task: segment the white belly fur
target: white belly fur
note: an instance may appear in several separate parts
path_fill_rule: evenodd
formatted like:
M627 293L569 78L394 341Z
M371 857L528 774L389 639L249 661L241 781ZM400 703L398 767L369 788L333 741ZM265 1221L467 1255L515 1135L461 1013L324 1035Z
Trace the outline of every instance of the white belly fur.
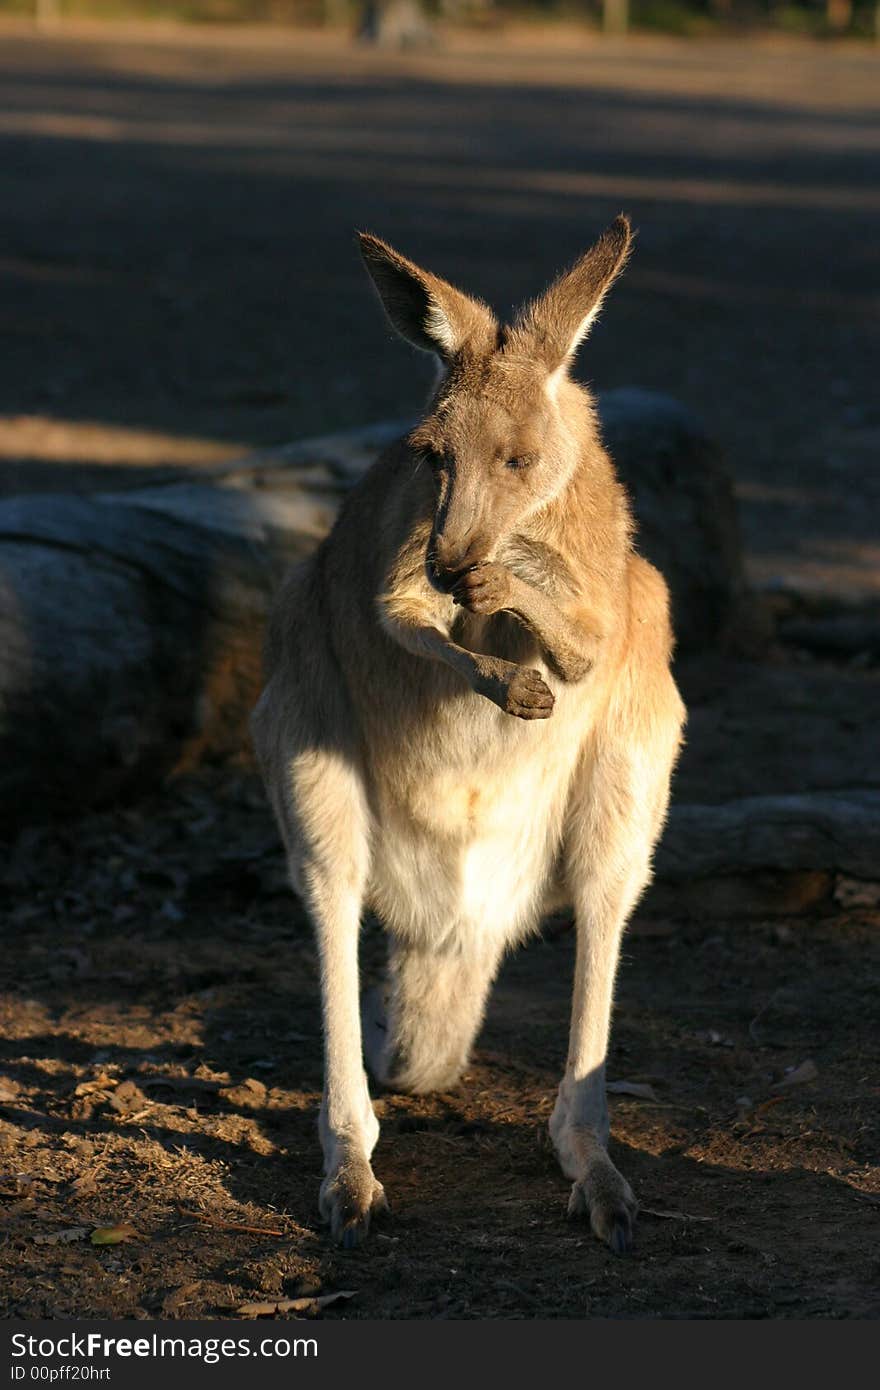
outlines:
M387 927L408 942L438 949L467 948L479 941L512 944L536 926L561 839L569 786L589 718L583 692L570 687L559 692L553 717L544 721L518 721L488 705L476 738L472 723L466 743L452 726L439 746L433 739L429 757L377 790L369 900Z

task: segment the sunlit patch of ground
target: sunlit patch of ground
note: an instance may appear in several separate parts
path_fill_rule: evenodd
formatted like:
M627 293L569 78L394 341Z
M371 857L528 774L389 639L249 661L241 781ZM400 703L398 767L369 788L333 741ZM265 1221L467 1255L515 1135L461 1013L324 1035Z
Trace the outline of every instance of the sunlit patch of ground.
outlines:
M546 1125L565 1048L573 938L559 931L515 955L503 972L472 1067L456 1091L428 1098L379 1097L382 1137L374 1159L393 1206L364 1250L348 1254L332 1249L315 1211L321 1165L315 1124L321 1081L316 959L306 923L286 887L273 829L254 781L240 776L184 785L133 810L97 815L64 830L24 832L6 861L0 1057L0 1276L8 1315L224 1315L250 1301L353 1288L344 1316L849 1316L875 1313L880 1121L876 1075L878 912L870 909L795 920L636 919L625 950L609 1075L642 1091L613 1096L615 1154L645 1206L633 1259L616 1260L580 1225L565 1222L566 1187L548 1143ZM106 1249L89 1243L93 1228L123 1224L136 1232ZM368 974L381 965L381 941L371 927L363 945ZM788 1071L810 1061L815 1079L779 1089Z

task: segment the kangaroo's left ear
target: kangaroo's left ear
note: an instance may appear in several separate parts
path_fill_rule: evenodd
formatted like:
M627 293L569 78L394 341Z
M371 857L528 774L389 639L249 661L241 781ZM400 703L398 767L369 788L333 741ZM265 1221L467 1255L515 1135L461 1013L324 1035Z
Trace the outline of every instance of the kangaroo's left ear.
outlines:
M626 264L633 240L629 219L621 213L585 255L555 281L545 294L522 310L512 330L531 354L542 359L551 374L568 366L580 344L587 335L601 308L605 295Z

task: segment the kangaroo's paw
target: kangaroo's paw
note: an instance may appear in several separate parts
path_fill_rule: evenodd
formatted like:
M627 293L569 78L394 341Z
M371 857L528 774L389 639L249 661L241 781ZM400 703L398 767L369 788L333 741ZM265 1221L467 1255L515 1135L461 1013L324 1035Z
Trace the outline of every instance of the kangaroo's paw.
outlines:
M332 1239L346 1249L352 1249L363 1242L368 1233L372 1216L389 1209L383 1186L374 1176L369 1161L363 1156L347 1155L330 1169L321 1186L319 1201L321 1216L330 1224Z
M632 1249L634 1224L638 1209L638 1203L628 1183L606 1155L601 1160L597 1157L590 1164L584 1176L574 1182L568 1204L568 1217L574 1219L588 1215L593 1233L616 1254L623 1255Z
M507 683L504 701L502 707L507 714L526 720L549 718L553 712L555 697L538 672L527 668L518 667Z

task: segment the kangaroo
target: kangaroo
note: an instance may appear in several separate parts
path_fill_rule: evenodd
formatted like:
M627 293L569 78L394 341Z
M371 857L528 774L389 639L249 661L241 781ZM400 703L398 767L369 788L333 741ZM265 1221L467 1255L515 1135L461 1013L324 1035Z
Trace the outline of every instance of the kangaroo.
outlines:
M387 1201L369 1161L380 1130L370 1099L363 1057L380 1085L416 1094L454 1086L466 1065L502 955L563 904L574 910L577 937L569 1048L549 1130L563 1171L573 1184L568 1214L588 1216L594 1233L620 1254L631 1246L637 1200L608 1155L609 1126L604 1073L614 981L623 927L650 876L653 849L664 822L685 712L670 670L672 643L667 589L662 576L634 551L631 509L602 446L591 395L569 377L569 366L630 251L630 222L621 215L579 261L505 327L489 310L370 234L360 235L361 254L391 323L409 342L439 358L440 378L422 422L381 456L348 497L331 532L312 557L289 573L273 608L267 641L267 683L251 720L257 754L288 856L291 881L313 920L320 962L326 1073L319 1127L324 1159L320 1212L343 1247L359 1244ZM359 1003L358 937L364 909L375 911L389 933L388 983Z

